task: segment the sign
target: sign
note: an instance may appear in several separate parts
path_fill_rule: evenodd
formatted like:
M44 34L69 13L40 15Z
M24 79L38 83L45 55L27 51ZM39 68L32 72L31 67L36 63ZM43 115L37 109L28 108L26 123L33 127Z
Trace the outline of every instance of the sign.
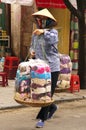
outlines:
M0 7L0 14L2 14L2 9Z
M23 5L32 6L34 1L35 0L1 0L1 2L11 4L18 4Z
M64 2L64 0L34 0L36 1L36 5L39 7L50 8L50 7L53 8L66 8L66 6ZM77 8L77 4L76 0L69 0L70 3L76 8Z
M63 0L34 0L36 1L36 5L39 7L50 8L50 7L53 8L66 8L65 4L64 4Z

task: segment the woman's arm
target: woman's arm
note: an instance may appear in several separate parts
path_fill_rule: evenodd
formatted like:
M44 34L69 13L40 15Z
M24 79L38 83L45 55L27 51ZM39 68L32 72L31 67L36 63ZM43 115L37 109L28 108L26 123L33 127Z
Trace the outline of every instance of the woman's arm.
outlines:
M44 33L44 38L46 42L47 40L47 44L53 44L58 42L58 34L57 30L54 29L50 30L46 30L45 28Z
M34 36L32 34L32 38L30 47L29 51L30 51L31 58L34 58L35 56L34 43Z

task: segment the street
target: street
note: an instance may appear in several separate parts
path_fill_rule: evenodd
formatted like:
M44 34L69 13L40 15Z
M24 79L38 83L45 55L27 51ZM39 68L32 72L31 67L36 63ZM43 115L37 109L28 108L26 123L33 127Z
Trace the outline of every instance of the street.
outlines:
M56 110L56 112L52 119L45 122L45 124L44 128L40 128L43 130L54 130L52 129L57 130L86 130L86 100L78 100L80 101L65 102L59 103L59 108L57 112ZM40 108L26 107L24 108L4 110L0 110L0 130L34 130L38 128L35 128L35 123L36 125L37 120L35 119L36 115Z

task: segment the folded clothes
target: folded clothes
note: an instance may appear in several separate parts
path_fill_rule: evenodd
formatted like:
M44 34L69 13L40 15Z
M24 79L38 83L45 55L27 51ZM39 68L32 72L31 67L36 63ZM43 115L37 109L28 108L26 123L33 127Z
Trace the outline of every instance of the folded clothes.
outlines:
M50 93L46 93L34 94L33 92L32 97L33 100L38 100L42 101L42 100L46 101L47 100L51 100L51 94Z
M62 80L60 81L58 81L57 84L58 88L62 88L63 89L71 87L70 86L70 81Z
M58 80L63 80L70 81L71 77L71 73L67 73L69 74L59 74L59 76Z
M66 64L70 62L71 60L69 55L63 54L58 55L60 56L60 60L61 64Z
M32 71L31 72L31 78L36 78L43 79L47 79L51 78L51 74L47 72L43 71L45 72L41 74L36 73L38 72Z
M24 95L26 93L31 96L29 97L34 100L42 100L51 99L51 73L49 65L44 61L39 59L30 59L29 61L25 62L21 62L18 67L18 71L17 69L15 84L16 92L21 93L19 94Z
M36 84L35 85L33 86L37 88L36 85L37 84L39 84L39 86L42 85L40 86L45 86L47 84L51 84L51 79L45 79L47 80L44 79L35 78L31 79L32 83Z

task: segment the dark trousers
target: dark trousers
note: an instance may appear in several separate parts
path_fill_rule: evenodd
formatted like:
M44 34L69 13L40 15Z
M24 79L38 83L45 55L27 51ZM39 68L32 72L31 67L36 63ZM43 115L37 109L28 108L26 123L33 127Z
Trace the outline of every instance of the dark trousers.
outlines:
M39 119L41 119L43 121L47 120L48 115L50 112L51 116L54 112L56 108L56 105L54 103L50 105L45 107L42 107L39 112L36 118ZM51 95L52 97L55 91L56 85L58 80L59 72L51 72Z

